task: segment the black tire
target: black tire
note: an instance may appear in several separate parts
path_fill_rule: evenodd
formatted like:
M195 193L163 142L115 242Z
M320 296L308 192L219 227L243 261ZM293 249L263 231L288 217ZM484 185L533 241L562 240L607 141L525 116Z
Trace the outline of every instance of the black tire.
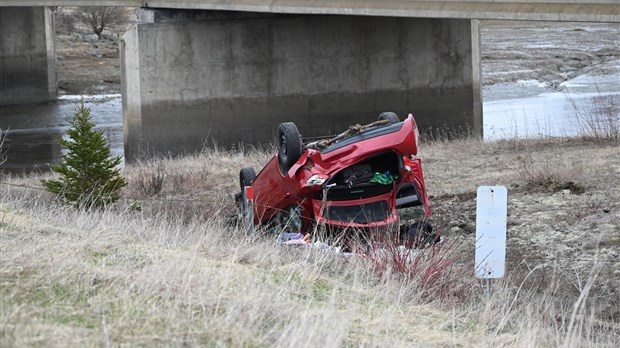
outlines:
M278 160L282 175L285 175L294 163L301 157L302 151L302 143L300 134L295 124L291 122L287 122L285 123L281 123L278 128Z
M240 170L239 179L241 192L240 196L241 208L242 213L244 210L246 197L245 196L245 187L250 186L252 181L256 178L256 174L255 170L251 167L245 167Z
M388 122L388 124L392 124L399 123L400 121L399 117L393 112L384 112L379 115L378 120L387 120Z
M252 181L256 178L256 174L255 170L251 167L245 167L240 170L239 178L240 186L241 191L243 195L245 194L244 189L246 186L250 186Z

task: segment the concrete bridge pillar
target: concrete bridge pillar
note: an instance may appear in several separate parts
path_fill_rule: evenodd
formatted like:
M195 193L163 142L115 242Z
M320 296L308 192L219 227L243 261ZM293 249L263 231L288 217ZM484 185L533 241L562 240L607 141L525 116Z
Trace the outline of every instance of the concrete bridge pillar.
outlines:
M0 105L27 104L49 101L57 99L57 88L56 61L53 16L50 10L45 7L1 7L0 12Z
M392 110L404 118L409 111L414 114L423 132L432 128L470 129L479 134L483 133L480 80L479 32L477 21L454 19L424 19L352 16L288 15L223 12L146 10L148 20L136 25L125 34L122 45L123 89L123 108L125 127L125 153L128 160L144 152L177 154L199 150L206 142L230 147L240 143L253 144L272 142L279 122L294 121L305 137L334 134L353 124L375 121L380 112Z

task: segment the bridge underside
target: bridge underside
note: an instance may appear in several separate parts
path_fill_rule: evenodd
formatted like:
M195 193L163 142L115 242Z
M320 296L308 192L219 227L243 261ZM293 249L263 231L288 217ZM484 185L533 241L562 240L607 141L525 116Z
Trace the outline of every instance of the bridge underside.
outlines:
M353 124L375 121L381 111L394 111L402 117L411 111L423 130L442 127L453 129L470 129L481 135L482 120L480 80L479 33L477 21L461 19L430 19L305 15L282 15L228 12L148 10L150 21L136 25L125 34L122 45L124 134L127 161L146 153L178 153L195 151L205 144L215 143L229 147L240 143L259 144L273 141L279 122L294 121L305 137L333 134Z
M498 19L509 20L572 21L599 22L620 22L620 5L617 0L432 0L340 0L336 1L314 0L1 0L0 7L9 6L115 6L144 7L170 9L185 9L231 11L243 11L269 13L377 16L422 18Z

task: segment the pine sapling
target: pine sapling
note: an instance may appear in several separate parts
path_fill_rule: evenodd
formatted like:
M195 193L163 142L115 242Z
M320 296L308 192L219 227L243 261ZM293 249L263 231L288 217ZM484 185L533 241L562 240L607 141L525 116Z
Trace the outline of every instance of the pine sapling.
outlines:
M52 170L60 175L59 180L42 180L42 183L47 190L59 196L62 200L79 208L101 207L114 202L120 198L119 190L127 184L126 180L120 175L118 166L122 160L120 156L111 156L110 148L101 130L94 130L95 124L91 121L90 108L85 107L82 99L80 104L75 105L74 114L66 120L73 126L67 131L68 139L60 138L58 142L61 148L66 151L59 163L50 166Z

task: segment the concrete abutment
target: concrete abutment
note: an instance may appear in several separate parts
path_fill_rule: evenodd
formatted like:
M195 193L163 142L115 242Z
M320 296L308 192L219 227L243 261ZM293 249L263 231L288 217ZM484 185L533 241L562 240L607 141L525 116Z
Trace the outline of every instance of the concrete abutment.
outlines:
M56 61L53 16L48 7L3 7L0 11L0 105L28 104L56 100L58 88L57 84Z
M241 143L252 144L272 142L279 122L294 121L305 138L333 134L353 124L373 122L382 111L395 111L401 118L412 112L423 132L432 128L469 129L482 135L479 38L478 22L466 19L432 19L310 15L283 15L229 12L144 10L147 20L132 27L125 35L121 46L123 105L125 136L125 153L128 161L147 153L179 153L196 151L213 142L228 147Z

